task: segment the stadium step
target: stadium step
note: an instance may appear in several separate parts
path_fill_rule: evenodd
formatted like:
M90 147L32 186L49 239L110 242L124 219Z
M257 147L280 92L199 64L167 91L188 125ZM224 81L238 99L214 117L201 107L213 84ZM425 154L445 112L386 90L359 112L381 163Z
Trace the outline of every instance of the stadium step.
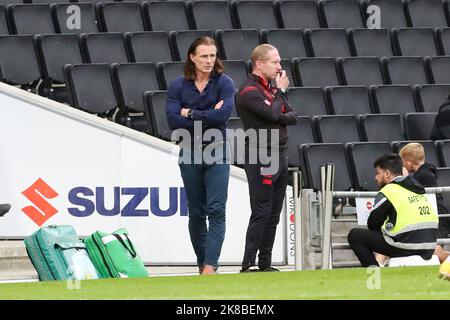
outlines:
M27 254L23 241L19 240L2 240L0 243L0 270L33 270L34 268Z

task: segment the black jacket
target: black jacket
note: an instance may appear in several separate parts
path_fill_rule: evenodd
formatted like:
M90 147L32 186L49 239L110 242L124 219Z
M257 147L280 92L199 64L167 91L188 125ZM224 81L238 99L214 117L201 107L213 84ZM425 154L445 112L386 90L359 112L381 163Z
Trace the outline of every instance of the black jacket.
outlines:
M413 175L413 176L422 186L427 187L438 187L437 179L438 179L436 167L432 164L428 163L424 163ZM440 194L436 194L437 205L439 214L446 214L448 213L447 209L444 204L444 201L442 193L438 193Z
M244 82L240 87L237 94L236 105L237 110L242 120L245 130L252 129L279 129L279 144L281 148L286 147L288 142L287 125L295 125L298 121L295 113L287 101L285 94L270 85L265 83L263 79L253 74L249 74L249 79ZM269 133L267 141L258 141L259 147L262 143L266 143L272 146Z

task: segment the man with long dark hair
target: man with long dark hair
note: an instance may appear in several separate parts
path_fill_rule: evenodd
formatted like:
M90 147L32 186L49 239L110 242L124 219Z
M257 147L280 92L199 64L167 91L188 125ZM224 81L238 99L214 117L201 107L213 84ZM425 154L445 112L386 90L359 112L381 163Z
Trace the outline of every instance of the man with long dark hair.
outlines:
M189 48L184 69L184 76L178 78L171 82L167 94L166 113L169 126L172 130L188 132L188 138L183 137L181 147L179 164L188 202L189 214L189 231L192 244L196 255L200 274L215 274L218 267L218 262L225 234L225 213L229 176L228 150L226 140L226 127L234 105L234 97L235 87L233 81L225 74L221 62L217 57L217 46L212 38L204 36L195 40ZM213 160L204 158L206 151L211 152L215 156ZM205 134L209 128L209 133L219 132L219 134Z

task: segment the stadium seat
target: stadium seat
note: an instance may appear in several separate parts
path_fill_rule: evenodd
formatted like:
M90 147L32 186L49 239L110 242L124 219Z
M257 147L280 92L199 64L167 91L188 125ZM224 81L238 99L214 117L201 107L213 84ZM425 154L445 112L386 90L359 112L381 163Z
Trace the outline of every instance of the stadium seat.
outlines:
M382 72L382 66L379 59L375 57L348 57L346 58L342 58L339 62L342 78L343 83L347 85L380 85L385 83L384 78Z
M428 65L431 78L431 82L437 84L450 84L450 72L449 74L450 66L450 56L442 56L438 57L431 57L426 60Z
M40 35L36 40L42 68L43 76L43 84L40 85L40 94L61 102L70 102L66 87L61 87L60 85L65 83L64 72L64 66L67 64L79 64L83 63L83 59L82 52L78 35L74 34L52 34L48 35Z
M442 187L446 186L450 186L450 167L444 167L440 168L437 168L437 172L438 178L437 180L438 186ZM443 192L444 205L446 208L450 208L450 194L449 192L445 192L444 194Z
M348 44L347 37L345 29L315 29L313 30L308 30L306 33L311 45L311 55L317 57L344 57L351 56L351 52L350 48Z
M387 29L408 27L409 25L407 17L405 13L403 5L402 0L367 0L363 7L363 12L366 13L366 19L368 18L367 9L369 6L374 5L378 6L380 9L380 20L381 28L385 28Z
M100 24L97 20L94 4L85 2L73 4L65 2L67 3L56 3L51 5L52 12L54 19L57 33L75 33L79 34L84 33L95 33L100 31ZM80 16L79 20L74 19L73 15L79 12Z
M106 118L111 119L118 105L118 100L114 88L113 79L111 69L108 64L80 64L78 65L67 65L65 68L66 83L70 92L73 106L87 112Z
M137 2L133 2L107 2L99 4L98 8L100 20L102 24L103 31L108 32L137 32L146 30L141 10L141 5Z
M237 117L230 117L227 127L228 130L232 130L233 136L232 142L230 136L227 137L230 139L231 145L231 163L238 166L242 167L245 163L245 147L243 142L239 140L238 135L242 132L238 130L243 130L244 133L244 127L241 118Z
M352 115L326 115L324 116L318 116L314 118L315 128L317 133L318 141L324 143L341 143L356 142L361 141L359 132L358 127L358 122L356 116Z
M438 42L441 48L441 54L444 55L450 55L450 28L442 28L437 31L437 34Z
M440 107L443 103L450 95L450 85L422 85L417 87L416 92L417 99L419 107L425 112L438 112Z
M405 137L403 127L403 122L401 116L398 114L367 114L363 115L360 115L360 121L362 137L364 141L374 142L379 141L386 141L405 140Z
M319 10L316 0L306 0L302 1L292 0L281 0L279 3L279 9L284 28L289 29L308 29L319 28L321 27Z
M172 50L175 56L176 60L181 61L186 61L189 48L193 41L199 37L204 36L213 37L212 31L208 30L186 30L182 31L172 31L169 33L169 37L171 40L173 50Z
M360 28L364 27L363 23L359 4L358 0L324 0L320 2L320 7L322 11L324 19L324 25L328 28Z
M393 37L396 50L397 54L401 56L433 56L438 55L438 51L435 44L434 33L433 28L403 28L399 29L393 29Z
M172 132L169 127L167 122L166 111L166 91L149 91L144 93L145 113L147 118L152 124L153 131L153 135L157 137L165 140L170 142Z
M324 96L324 93L322 89L317 87L291 87L287 92L287 97L289 104L293 107L296 112L297 116L306 116L325 115L328 113Z
M12 29L12 33L17 34L51 34L56 32L51 15L51 9L49 4L13 4L8 6L9 16Z
M41 4L45 4L62 3L66 3L69 1L65 0L26 0L22 2L26 3ZM14 2L13 0L12 2Z
M270 30L265 30L262 32L263 42L271 44L277 48L282 59L290 59L304 57L308 57L307 51L307 47L305 44L304 34L302 30L296 29L287 30L283 29L274 29Z
M352 45L351 45L354 50L354 56L374 56L378 57L391 56L393 55L392 47L390 37L390 32L386 29L350 29L349 32L349 39Z
M404 115L405 127L405 132L407 140L430 140L432 130L434 123L435 118L437 113L408 113Z
M159 90L155 64L151 63L126 63L122 64L116 64L113 69L118 89L119 105L119 112L116 116L115 121L124 125L142 132L151 133L152 128L151 123L147 123L147 120L144 114L144 105L143 92L151 90Z
M239 29L275 29L281 26L278 22L272 1L258 0L237 0L232 2L232 7L236 21L235 27Z
M307 144L302 146L302 149L305 162L307 175L310 187L311 187L317 190L320 189L320 167L330 163L335 164L335 169L334 190L339 191L346 191L352 189L352 180L350 175L350 171L345 148L343 144L338 143L332 144L327 144L322 143L318 144Z
M10 36L0 36L0 64L3 78L3 82L13 85L19 85L24 89L30 90L35 88L41 77L37 56L35 50L35 46L32 35L12 35Z
M217 1L203 0L197 0L189 3L188 4L191 15L195 24L196 29L203 30L233 29L233 27L230 9L228 1L216 0ZM215 17L212 20L211 17Z
M183 75L183 68L185 63L183 62L168 62L164 63L158 63L157 68L157 70L159 78L160 87L162 90L166 90L169 86L171 81L172 81L178 77Z
M0 35L8 35L9 33L9 29L7 21L7 12L6 8L0 5Z
M318 142L314 131L313 124L311 117L303 116L298 116L297 119L297 124L294 126L288 126L289 141L288 152L288 156L289 166L296 167L300 167L304 173L305 171L303 157L301 153L301 146L305 144Z
M371 88L375 108L377 112L382 113L397 113L401 115L408 113L417 112L415 105L413 90L410 85L383 85Z
M392 141L393 151L398 154L402 147L403 147L407 144L412 142L419 143L424 147L425 153L426 162L428 162L436 166L436 167L440 167L441 166L438 154L437 149L433 141L429 140L417 140L413 141Z
M448 27L447 18L447 14L442 0L407 0L406 3L407 10L410 18L412 27ZM445 7L447 4L445 0Z
M251 53L256 46L260 44L259 36L259 32L254 29L242 29L238 30L221 30L217 33L220 49L221 54L221 58L225 60L246 60L250 59Z
M298 86L319 86L323 87L328 86L336 86L340 85L340 82L336 65L335 59L331 58L301 58L296 60L294 64L295 68L294 68L297 78Z
M377 191L379 189L374 178L375 174L375 170L372 168L373 163L380 157L385 154L392 152L390 144L387 142L359 142L351 143L346 146L349 154L349 158L350 166L353 172L353 176L355 177L355 188L359 191Z
M371 103L370 102L369 89L364 86L343 86L341 87L331 87L326 89L326 91L328 98L330 110L333 113L337 115L345 114L346 115L354 115L361 114L372 113Z
M437 142L438 151L442 166L446 167L450 167L450 140L442 140Z
M169 44L168 34L163 31L156 31L152 32L139 32L127 33L126 36L127 43L132 57L132 61L139 62L168 62L173 61L171 50Z
M144 11L144 15L147 20L147 25L150 26L152 31L165 31L167 32L175 30L187 30L191 29L191 25L186 6L184 1L152 1L145 4L143 9Z
M125 39L123 33L96 33L92 34L84 34L80 36L86 57L86 61L92 63L121 63L131 61L128 56Z
M387 78L388 83L393 84L407 84L411 85L416 84L424 84L428 83L428 80L424 63L423 59L420 57L391 57L382 59L385 66L385 70Z
M247 62L240 60L224 60L226 61L222 61L222 63L224 67L224 72L234 81L236 89L247 80L248 76Z

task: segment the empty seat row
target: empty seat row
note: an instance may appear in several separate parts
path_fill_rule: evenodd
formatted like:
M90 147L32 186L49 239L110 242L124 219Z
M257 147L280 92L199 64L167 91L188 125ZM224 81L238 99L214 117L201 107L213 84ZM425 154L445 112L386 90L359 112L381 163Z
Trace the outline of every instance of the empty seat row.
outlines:
M324 89L319 87L291 87L287 92L287 96L289 103L293 106L298 116L305 116L374 113L397 113L401 115L406 113L423 112L438 112L439 108L450 95L450 85L420 85L416 86L402 85L376 85L371 87L357 86L348 86L328 87Z
M174 26L169 30L177 30L180 24L188 25L194 28L218 29L225 28L321 28L359 28L366 27L369 19L375 19L373 15L373 6L377 6L379 14L380 26L385 28L414 27L444 27L449 26L448 22L449 10L447 1L435 0L369 0L365 1L353 0L312 0L292 1L288 0L274 1L244 0L236 0L232 1L167 1L162 4L158 1L149 1L150 11L154 11L154 17L159 16L159 23L165 18L163 26ZM113 7L122 8L117 10L128 11L127 14L138 16L136 8L131 11L127 10L131 5L113 3ZM34 0L33 3L49 3L62 1ZM13 0L2 0L0 4L17 3ZM85 2L98 3L103 1L93 0ZM135 5L143 2L136 0ZM216 19L208 19L213 15ZM152 22L153 16L149 15ZM86 1L74 1L82 3Z

